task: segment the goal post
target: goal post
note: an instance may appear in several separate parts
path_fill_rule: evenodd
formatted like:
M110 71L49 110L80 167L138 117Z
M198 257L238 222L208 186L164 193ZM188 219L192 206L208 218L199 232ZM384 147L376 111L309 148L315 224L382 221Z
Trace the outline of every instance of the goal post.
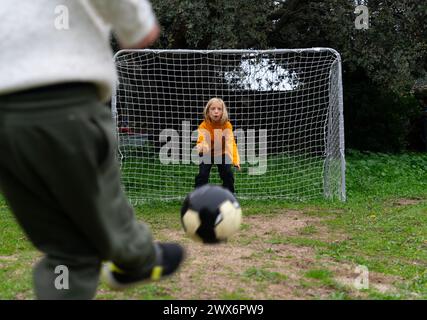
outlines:
M112 109L116 124L123 185L130 199L134 202L152 200L183 199L187 193L193 190L200 160L196 147L198 125L203 121L203 109L210 98L219 97L226 103L241 161L241 171L234 171L236 195L242 199L272 199L307 200L324 197L346 200L343 107L341 61L339 53L329 48L303 49L247 50L121 50L115 56L118 78L112 101ZM217 169L213 164L209 183L221 184Z

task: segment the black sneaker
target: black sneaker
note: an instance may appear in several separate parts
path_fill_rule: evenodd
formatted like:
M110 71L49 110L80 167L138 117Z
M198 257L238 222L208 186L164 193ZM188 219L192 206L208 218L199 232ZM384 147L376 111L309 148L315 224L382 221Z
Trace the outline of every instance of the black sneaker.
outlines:
M173 274L178 268L184 258L184 248L178 244L172 243L155 243L156 257L156 261L152 268L146 271L139 273L127 273L119 268L113 263L111 262L105 263L102 269L102 276L109 286L113 289L120 290L125 289L140 283L160 280L169 275Z

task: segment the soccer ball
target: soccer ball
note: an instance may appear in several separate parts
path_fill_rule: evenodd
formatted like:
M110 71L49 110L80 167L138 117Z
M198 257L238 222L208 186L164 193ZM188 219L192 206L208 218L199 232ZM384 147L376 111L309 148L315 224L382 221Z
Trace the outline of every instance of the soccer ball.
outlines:
M185 232L194 240L205 243L217 243L225 241L239 229L241 223L242 211L238 202L232 193L223 187L210 185L205 185L196 189L186 196L181 209L181 221Z

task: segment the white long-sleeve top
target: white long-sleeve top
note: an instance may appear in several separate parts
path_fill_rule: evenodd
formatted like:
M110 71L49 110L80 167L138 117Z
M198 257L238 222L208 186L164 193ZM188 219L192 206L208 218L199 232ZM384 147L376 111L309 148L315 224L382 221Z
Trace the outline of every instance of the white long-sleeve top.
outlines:
M106 101L111 97L112 89L116 80L116 73L109 41L109 34L112 28L121 44L125 46L132 46L143 40L152 29L156 22L150 3L145 0L1 0L0 9L0 95L51 84L75 81L91 82L97 85L102 100Z

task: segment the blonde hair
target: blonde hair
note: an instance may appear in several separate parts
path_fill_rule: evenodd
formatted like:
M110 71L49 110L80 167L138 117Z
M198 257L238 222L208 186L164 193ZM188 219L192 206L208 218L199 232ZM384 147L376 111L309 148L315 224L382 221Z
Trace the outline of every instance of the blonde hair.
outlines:
M210 121L211 121L210 117L209 116L209 109L212 104L217 103L223 106L223 112L221 120L221 124L225 124L224 123L229 120L227 108L225 103L222 99L215 97L213 98L211 98L206 105L203 112L205 120Z

